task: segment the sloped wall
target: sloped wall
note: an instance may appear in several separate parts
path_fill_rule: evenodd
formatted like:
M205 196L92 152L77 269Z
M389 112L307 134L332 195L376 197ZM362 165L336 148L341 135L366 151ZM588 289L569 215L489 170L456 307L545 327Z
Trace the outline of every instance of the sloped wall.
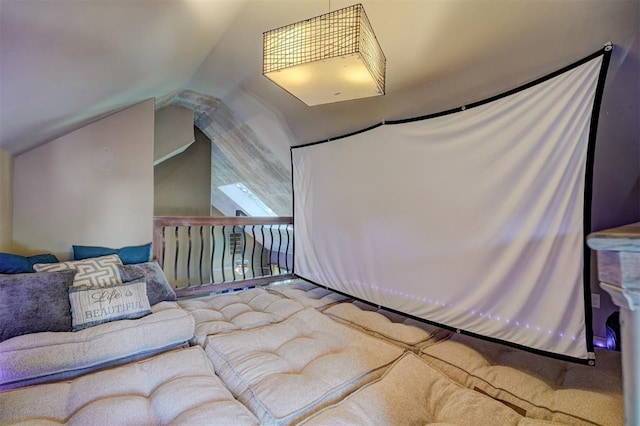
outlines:
M14 242L19 250L50 251L62 259L70 258L72 244L115 246L149 243L152 239L153 190L154 99L148 99L14 158Z
M213 187L231 183L242 182L279 216L290 216L292 211L291 182L290 163L283 164L281 155L274 154L273 150L262 141L245 122L240 119L221 99L189 90L182 90L168 102L172 105L184 107L194 111L195 124L212 142L215 155L225 160L214 165L211 180Z

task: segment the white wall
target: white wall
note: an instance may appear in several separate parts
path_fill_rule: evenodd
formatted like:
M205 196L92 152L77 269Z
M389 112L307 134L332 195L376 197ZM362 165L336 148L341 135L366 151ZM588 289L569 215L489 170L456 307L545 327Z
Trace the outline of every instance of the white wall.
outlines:
M14 161L14 204L13 239L17 249L52 252L62 259L70 258L72 244L119 247L127 245L149 243L152 239L153 189L154 101L150 99L109 116L16 157Z
M13 199L12 180L13 176L13 157L5 151L0 148L0 251L10 251L12 247L12 235L13 225L12 223Z

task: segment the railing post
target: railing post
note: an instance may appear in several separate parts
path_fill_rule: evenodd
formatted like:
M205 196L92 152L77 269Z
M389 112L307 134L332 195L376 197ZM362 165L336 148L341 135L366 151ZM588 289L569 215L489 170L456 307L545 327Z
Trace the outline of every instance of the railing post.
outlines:
M152 244L153 248L153 259L157 261L162 268L164 265L164 260L163 256L164 252L164 226L156 224L156 220L154 218L153 235L153 240Z

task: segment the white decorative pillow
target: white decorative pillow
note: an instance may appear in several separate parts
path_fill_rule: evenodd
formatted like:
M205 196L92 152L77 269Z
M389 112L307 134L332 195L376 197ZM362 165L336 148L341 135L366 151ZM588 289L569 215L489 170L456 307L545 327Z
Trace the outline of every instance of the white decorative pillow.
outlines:
M71 308L73 332L104 323L124 319L136 319L152 313L146 291L146 282L144 278L124 284L102 287L71 287L69 291L69 297Z
M93 258L75 261L70 261L48 264L39 263L34 265L34 269L38 272L53 272L69 270L77 270L72 286L101 287L122 284L122 280L117 266L123 263L117 255L110 255L100 257Z

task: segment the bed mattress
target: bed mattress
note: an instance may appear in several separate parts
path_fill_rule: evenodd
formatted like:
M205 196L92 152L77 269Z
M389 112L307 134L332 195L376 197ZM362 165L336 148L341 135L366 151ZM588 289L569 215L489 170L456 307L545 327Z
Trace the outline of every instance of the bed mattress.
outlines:
M503 345L451 332L362 302L351 300L343 296L308 283L300 282L293 287L279 286L280 293L303 300L310 294L317 294L311 300L323 300L331 302L321 304L307 303L334 320L399 347L419 354L425 361L459 384L490 397L531 420L555 422L563 424L617 426L624 424L622 381L620 352L596 349L596 367L591 367L544 357Z
M479 426L549 424L524 418L508 407L486 396L456 384L440 372L427 364L414 353L407 353L384 373L382 377L354 392L340 402L313 415L301 423L305 425L406 425L444 424Z
M407 318L389 311L360 302L349 303L345 302L332 305L321 311L333 319L376 337L417 353L422 349L449 337L451 333L441 328Z
M501 345L457 334L346 297L308 283L298 282L291 285L270 286L195 300L176 302L162 302L153 307L154 314L138 319L115 321L73 333L36 333L5 340L0 346L0 376L9 386L24 385L31 379L57 382L28 386L0 393L0 424L27 423L50 424L262 424L266 425L311 424L427 424L512 425L559 424L622 426L623 410L620 353L598 350L596 368L558 361ZM194 335L194 321L196 332L193 348L167 350L167 345L183 344ZM150 358L149 349L165 352ZM104 362L115 357L119 366Z
M262 424L274 425L291 424L312 413L339 400L362 385L378 378L404 351L400 348L340 324L312 308L308 308L279 323L254 329L207 337L206 353L213 363L216 372L239 400L252 410Z
M26 424L137 425L192 425L203 424L238 425L255 425L260 424L254 415L235 399L213 371L211 365L200 346L170 351L145 360L106 370L92 373L69 381L37 385L0 393L0 424Z
M162 302L152 306L152 314L133 320L123 320L102 324L75 332L44 332L22 335L0 342L0 390L65 378L74 377L101 366L120 364L130 361L134 357L146 356L171 348L186 344L193 337L194 323L193 317L174 302Z
M262 288L255 288L236 293L217 295L207 299L187 300L179 302L182 308L191 313L195 321L195 336L193 342L205 346L207 336L236 330L247 329L279 322L304 309L303 305L296 301L285 297L281 295L268 292Z
M485 341L462 335L456 334L450 339L421 349L422 358L458 383L486 394L509 405L528 417L575 425L589 425L618 426L624 424L622 382L620 353L606 350L596 350L596 366L592 367L544 357L499 344Z
M277 285L273 285L266 287L268 291L278 294L297 301L302 304L305 308L309 307L319 309L320 310L339 302L350 301L351 299L346 296L318 286L303 280L298 280L292 283Z

